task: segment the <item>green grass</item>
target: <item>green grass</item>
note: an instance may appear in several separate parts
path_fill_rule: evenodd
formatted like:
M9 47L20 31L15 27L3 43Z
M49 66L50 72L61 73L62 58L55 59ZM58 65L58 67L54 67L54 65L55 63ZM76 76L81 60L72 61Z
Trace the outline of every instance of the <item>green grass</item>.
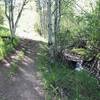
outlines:
M14 50L14 48L10 41L9 40L5 41L0 37L0 60L3 60L10 52ZM4 27L1 27L0 25L0 36L9 36L10 34L9 29L8 29ZM17 37L14 39L14 46L16 46L18 44L19 40Z
M9 29L5 27L1 26L0 27L0 36L9 36L10 34Z
M11 62L11 65L9 71L8 70L7 74L8 72L7 77L10 78L16 74L18 69L18 67L16 63L17 62L12 61L14 62Z
M60 63L56 62L53 64L49 64L48 61L47 50L48 50L46 45L44 44L43 43L40 47L38 54L38 60L37 58L38 62L39 70L40 70L43 76L43 80L44 86L48 93L47 99L45 100L54 100L52 99L57 100L100 100L100 88L99 83L100 81L99 81L92 76L87 72L85 70L78 72L74 70L71 69L70 70L68 65L64 65ZM48 71L48 66L50 66L51 70L51 72Z
M2 60L7 56L13 51L15 50L14 46L15 48L19 43L19 38L17 37L14 38L13 43L12 45L11 40L4 40L0 37L0 60ZM18 61L23 59L24 58L24 54L21 50L16 57L16 61L15 59L10 63L11 65L8 71L7 72L7 77L9 77L9 78L16 74L18 69L18 64L17 66ZM8 29L4 27L0 26L0 36L11 36L10 35L9 29Z

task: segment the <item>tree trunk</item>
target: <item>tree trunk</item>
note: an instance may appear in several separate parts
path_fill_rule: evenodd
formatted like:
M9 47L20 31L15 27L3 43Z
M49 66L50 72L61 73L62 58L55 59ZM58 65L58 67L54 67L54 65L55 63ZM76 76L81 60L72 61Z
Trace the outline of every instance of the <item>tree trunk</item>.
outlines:
M55 9L54 14L54 32L55 40L54 41L55 45L54 43L55 50L56 52L57 46L57 36L59 35L57 35L60 31L60 16L61 6L60 8L61 4L61 0L55 0L55 4L54 9L55 7L54 11Z
M51 60L53 59L54 55L54 50L53 45L54 45L53 41L53 37L52 26L52 20L51 7L51 0L48 0L47 5L47 11L48 25L48 40L49 52Z

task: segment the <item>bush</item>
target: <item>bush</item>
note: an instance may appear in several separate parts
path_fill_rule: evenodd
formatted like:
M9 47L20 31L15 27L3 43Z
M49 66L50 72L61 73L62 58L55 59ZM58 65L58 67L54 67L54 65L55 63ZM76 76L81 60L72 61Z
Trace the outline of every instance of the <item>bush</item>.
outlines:
M8 54L15 49L13 48L17 46L19 42L19 38L17 37L13 40L13 44L12 44L10 39L6 40L4 40L0 37L0 60L4 59L5 55L6 57L7 55ZM3 27L0 27L0 36L6 36L10 36L10 33L8 29Z
M2 26L0 26L0 36L9 36L10 34L9 29Z
M53 64L48 63L48 57L46 51L46 50L44 47L43 49L44 45L43 43L42 49L41 47L38 54L38 64L39 68L42 73L43 77L44 86L48 93L47 100L54 100L52 99L57 100L99 100L100 98L100 88L98 83L99 81L92 76L87 72L85 70L78 72L74 70L69 69L69 66L68 65L64 65L60 62L61 63L56 62ZM49 73L48 66L50 66L50 71Z
M15 48L19 43L19 38L17 37L15 37L13 41L13 44Z
M1 37L0 39L0 60L2 60L5 56L6 55L5 44L2 39Z
M70 30L66 30L66 31L59 33L56 34L56 44L58 49L65 49L72 45L72 38Z

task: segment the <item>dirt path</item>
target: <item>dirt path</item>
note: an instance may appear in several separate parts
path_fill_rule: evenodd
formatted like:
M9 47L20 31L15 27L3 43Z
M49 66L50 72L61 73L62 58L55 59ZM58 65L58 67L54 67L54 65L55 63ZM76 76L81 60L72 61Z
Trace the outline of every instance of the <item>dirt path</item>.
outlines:
M21 18L18 24L17 28L16 35L22 38L30 39L35 40L40 40L38 41L43 40L45 39L41 38L41 36L36 32L34 27L35 27L38 22L39 24L39 14L37 12L36 2L35 1L31 1L33 2L28 3L24 10L23 11L22 16L21 14Z
M41 76L37 69L35 61L36 61L36 53L39 42L31 40L26 40L26 39L21 41L21 46L19 50L16 50L16 53L14 53L8 58L1 63L0 64L0 100L45 100L43 88L43 85L41 81ZM6 73L9 69L11 67L10 65L13 60L14 62L14 58L15 60L18 53L23 48L24 48L25 52L25 54L23 60L19 60L17 63L18 69L17 74L15 75L11 78L7 78L7 74Z
M33 2L27 6L27 9L25 9L20 20L16 34L18 36L21 38L21 45L18 47L21 48L15 51L17 52L15 52L2 62L0 62L0 100L45 100L44 92L43 87L43 85L41 81L41 76L37 69L36 60L37 47L39 47L39 41L44 41L44 40L39 34L34 31L34 25L36 22L36 16L37 16L35 3ZM11 63L15 61L17 62L16 64L18 68L17 74L12 77L8 78L9 74L8 76L9 69L11 68ZM17 58L19 54L22 50L23 48L24 50L24 58L22 60L18 60ZM25 39L22 40L22 38L23 38Z

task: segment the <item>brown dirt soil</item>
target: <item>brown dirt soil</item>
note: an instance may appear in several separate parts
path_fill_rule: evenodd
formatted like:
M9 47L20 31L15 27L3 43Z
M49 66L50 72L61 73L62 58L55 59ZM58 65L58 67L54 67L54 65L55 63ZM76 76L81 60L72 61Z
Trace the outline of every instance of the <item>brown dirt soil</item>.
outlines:
M43 85L41 79L41 74L38 72L37 67L35 61L36 63L36 59L37 47L38 47L40 42L35 41L31 40L23 39L20 44L22 44L18 47L19 48L15 50L17 51L12 53L14 54L12 54L4 60L5 61L0 62L0 100L45 100L44 90L43 89ZM11 66L11 62L14 62L12 61L16 61L16 66L17 64L18 68L16 75L12 76L13 77L8 78L8 74L7 73L9 70ZM18 54L22 49L23 47L25 52L24 54L24 58L21 60L16 59Z

